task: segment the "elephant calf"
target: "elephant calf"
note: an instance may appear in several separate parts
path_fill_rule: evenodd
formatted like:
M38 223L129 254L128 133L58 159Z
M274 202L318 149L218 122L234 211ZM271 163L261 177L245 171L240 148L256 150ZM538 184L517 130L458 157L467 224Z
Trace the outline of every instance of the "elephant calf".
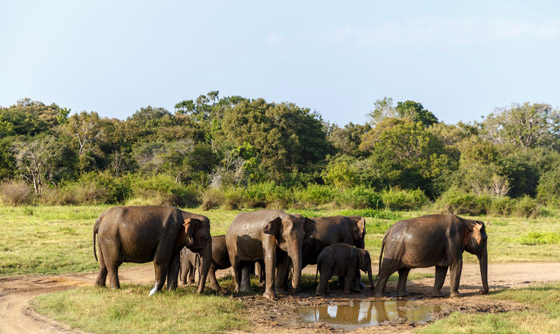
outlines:
M328 291L328 281L334 275L341 276L345 276L344 294L352 291L359 291L357 283L360 278L360 270L367 273L371 288L373 289L373 282L371 264L371 259L368 251L343 243L339 243L327 247L321 252L317 260L317 273L320 273L320 281L316 291L316 295L325 295Z
M195 283L195 272L198 270L200 274L200 255L192 251L185 247L181 250L180 257L180 268L179 275L181 284L191 284ZM211 274L212 267L211 265L209 272Z

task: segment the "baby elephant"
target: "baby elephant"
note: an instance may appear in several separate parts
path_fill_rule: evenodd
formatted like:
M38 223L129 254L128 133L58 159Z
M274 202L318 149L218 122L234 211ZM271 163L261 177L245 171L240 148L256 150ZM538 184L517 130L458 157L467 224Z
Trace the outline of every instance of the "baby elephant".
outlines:
M200 274L200 266L201 260L199 254L192 251L185 247L181 250L180 257L180 265L179 272L180 282L183 284L195 284L195 272L198 270ZM209 275L211 275L212 265L209 271Z
M317 272L320 273L320 281L316 291L316 295L325 295L328 291L328 281L334 275L339 276L339 280L345 275L344 293L350 293L352 288L353 291L360 291L356 288L360 278L360 270L367 272L369 281L373 290L373 284L371 264L371 260L368 251L346 244L338 243L327 247L319 254L317 261Z

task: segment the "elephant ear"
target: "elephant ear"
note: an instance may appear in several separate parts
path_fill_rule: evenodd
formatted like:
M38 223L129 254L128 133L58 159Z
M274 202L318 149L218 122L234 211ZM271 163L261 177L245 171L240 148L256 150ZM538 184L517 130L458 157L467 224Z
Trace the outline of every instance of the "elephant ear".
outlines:
M467 228L465 232L463 244L467 247L473 249L475 245L478 246L482 243L482 231L485 225L480 221L475 221L465 220Z
M358 228L360 232L360 237L363 238L365 237L366 231L366 222L365 218L361 217L357 223Z
M273 220L267 223L264 228L263 231L265 234L269 234L273 235L277 238L279 238L282 230L282 221L280 217L278 217Z
M200 225L202 223L200 220L193 218L186 218L188 219L184 219L184 225L183 223L184 231L183 229L184 233L186 239L187 247L191 246L193 244L195 231Z
M308 218L303 218L305 219L303 228L305 233L304 238L307 238L314 234L316 230L315 223L314 221Z

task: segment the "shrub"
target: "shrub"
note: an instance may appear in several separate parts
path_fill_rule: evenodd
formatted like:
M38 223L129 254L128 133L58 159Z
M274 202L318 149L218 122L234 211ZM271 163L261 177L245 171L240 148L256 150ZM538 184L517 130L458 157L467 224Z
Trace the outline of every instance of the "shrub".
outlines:
M214 187L210 187L203 193L202 198L202 203L201 208L204 210L208 210L219 207L224 205L226 201L226 197L223 190L220 188Z
M32 204L33 200L33 195L32 191L28 185L22 182L8 181L0 185L0 198L3 203L10 205L17 206L21 205Z
M499 197L494 197L492 198L490 207L487 211L488 214L496 215L509 216L513 211L516 204L515 200L509 197L505 196L501 196Z
M414 190L408 190L393 188L383 191L381 195L383 203L385 207L391 210L414 210L419 209L423 206L429 202L429 200L422 190L418 189Z
M315 206L324 205L332 202L335 198L338 192L334 187L329 186L325 185L311 184L304 188L298 188L294 190L295 200L300 204L304 206Z
M247 200L245 196L245 192L243 188L232 188L224 190L225 197L225 201L222 207L227 210L236 210L241 208L246 205Z
M362 186L353 187L345 189L338 193L335 199L337 206L341 206L356 209L363 209L368 208L379 209L384 207L382 198L380 194L375 191L375 189Z
M491 197L486 195L474 195L476 194L462 192L454 189L451 189L442 194L442 196L436 201L434 206L438 211L446 213L457 214L480 215L486 214L491 204Z
M540 214L540 207L535 199L528 196L525 196L520 198L515 201L515 206L513 212L514 215L521 217L530 217L537 218Z
M244 197L247 206L252 208L261 207L273 207L278 208L291 206L294 201L294 196L291 190L285 187L277 185L274 181L260 183L250 184L246 189Z
M163 174L150 177L137 176L133 177L131 182L132 188L133 200L144 200L152 198L156 203L152 204L180 206L196 206L199 202L200 193L193 185L185 186L186 185L176 183L173 177Z

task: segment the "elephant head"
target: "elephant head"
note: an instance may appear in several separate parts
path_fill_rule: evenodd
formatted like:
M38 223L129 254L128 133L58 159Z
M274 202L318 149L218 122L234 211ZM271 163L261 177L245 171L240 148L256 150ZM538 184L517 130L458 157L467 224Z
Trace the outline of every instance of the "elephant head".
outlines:
M484 223L480 221L473 221L465 220L467 228L464 238L464 249L470 253L476 255L479 261L481 275L482 285L481 293L486 294L489 290L487 277L488 267L487 240L487 236Z
M374 285L373 281L372 274L371 260L369 252L363 249L359 249L359 260L358 258L359 269L365 272L367 272L370 285L370 288L373 289ZM358 278L359 280L359 275Z
M351 227L352 237L353 241L353 245L357 247L358 248L364 249L365 247L366 222L364 218L359 216L353 216L349 218L351 219L353 223Z
M201 268L199 272L200 276L199 286L197 292L200 293L203 291L209 269L212 262L212 238L210 234L210 224L207 219L188 218L184 219L183 230L178 242L182 243L181 249L184 246L196 253L199 253L202 260Z
M266 224L263 231L264 233L274 235L276 238L278 247L287 253L291 260L294 270L292 284L294 289L298 289L300 284L302 264L302 248L303 240L311 236L315 231L315 223L311 220L300 215L295 215L289 214L281 218L282 217L278 217Z

